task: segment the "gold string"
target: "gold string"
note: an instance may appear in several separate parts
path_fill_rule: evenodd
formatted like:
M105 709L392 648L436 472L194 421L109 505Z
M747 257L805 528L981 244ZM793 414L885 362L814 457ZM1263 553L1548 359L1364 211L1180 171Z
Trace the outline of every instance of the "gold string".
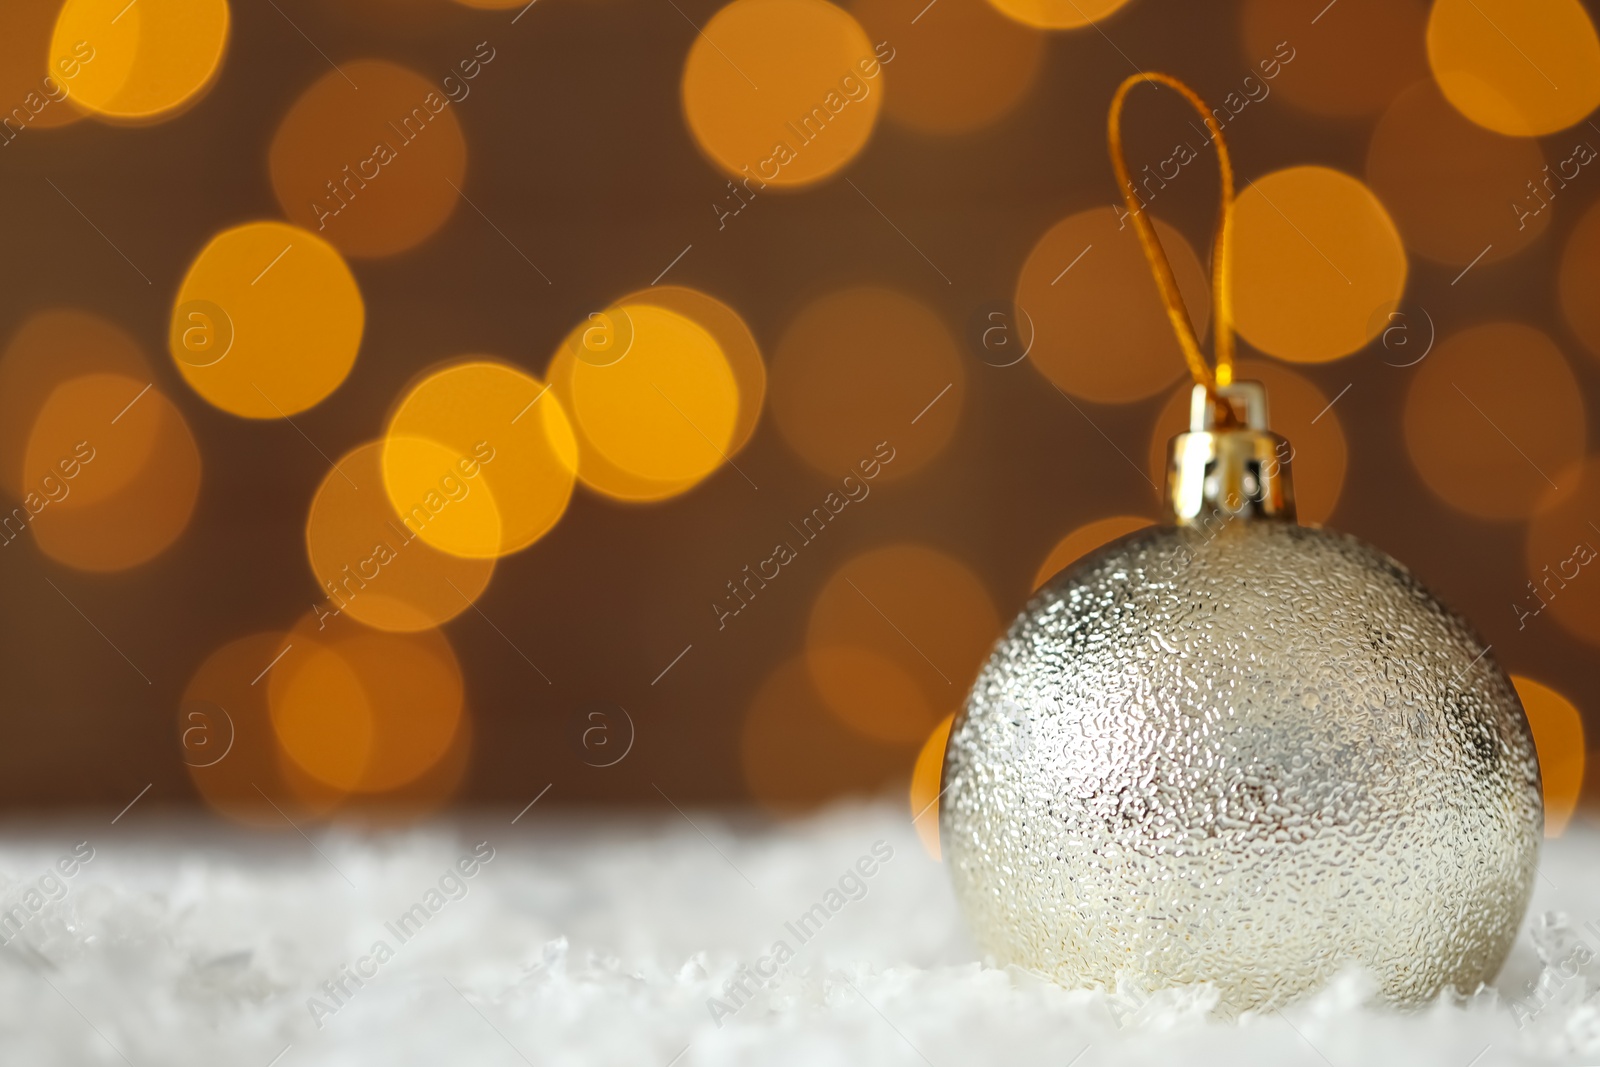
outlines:
M1231 414L1231 405L1216 402L1215 388L1231 384L1233 378L1234 340L1231 307L1231 267L1234 184L1233 168L1222 132L1204 101L1188 86L1172 76L1156 72L1142 72L1126 78L1118 88L1109 107L1108 132L1110 158L1144 252L1153 273L1167 313L1195 382L1207 388L1220 414ZM1215 371L1208 365L1185 308L1173 271L1153 226L1135 192L1124 156L1121 131L1121 117L1125 98L1132 88L1142 83L1160 83L1178 91L1203 118L1217 151L1221 180L1221 210L1213 241L1212 278Z

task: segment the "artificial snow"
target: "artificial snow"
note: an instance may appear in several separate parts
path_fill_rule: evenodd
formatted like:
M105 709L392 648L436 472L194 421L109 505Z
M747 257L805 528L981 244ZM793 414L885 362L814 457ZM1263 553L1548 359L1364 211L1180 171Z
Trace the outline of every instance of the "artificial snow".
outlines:
M1221 1020L1207 989L1071 991L1023 971L986 965L969 940L942 868L925 854L899 804L842 807L787 825L697 811L599 818L536 807L512 823L512 813L484 813L405 830L320 829L263 836L196 817L136 808L121 821L33 820L0 831L0 1063L8 1067L405 1065L723 1067L853 1064L920 1067L1147 1064L1344 1067L1382 1063L1449 1067L1600 1062L1600 830L1579 825L1546 846L1535 901L1514 952L1494 986L1403 1013L1370 1003L1371 982L1355 971L1286 1010Z

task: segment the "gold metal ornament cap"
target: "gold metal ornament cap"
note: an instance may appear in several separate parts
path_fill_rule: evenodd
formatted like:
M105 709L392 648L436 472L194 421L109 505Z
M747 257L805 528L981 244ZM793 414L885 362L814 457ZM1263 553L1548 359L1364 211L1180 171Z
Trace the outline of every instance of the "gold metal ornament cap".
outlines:
M1288 440L1270 431L1267 400L1262 382L1237 381L1227 385L1194 385L1191 398L1190 431L1174 436L1169 446L1167 477L1168 518L1177 526L1194 526L1239 518L1274 519L1295 523L1296 512L1290 464L1294 452Z

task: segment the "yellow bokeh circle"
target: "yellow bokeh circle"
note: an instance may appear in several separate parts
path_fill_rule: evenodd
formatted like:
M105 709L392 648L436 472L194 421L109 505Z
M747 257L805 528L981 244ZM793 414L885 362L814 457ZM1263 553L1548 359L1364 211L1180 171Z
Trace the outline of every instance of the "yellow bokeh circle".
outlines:
M530 545L556 524L569 502L579 458L571 425L558 399L543 383L507 364L481 359L457 363L429 375L407 393L390 420L383 455L384 482L391 503L403 518L416 516L421 539L446 552L471 558L487 558L515 552Z
M604 362L573 358L573 338L563 343L549 373L554 391L570 411L582 442L610 467L623 470L636 479L666 487L662 495L672 495L716 470L727 459L741 408L736 378L714 335L686 315L650 304L625 304L607 310L629 322L633 338L624 357ZM579 447L578 476L605 492L605 482L591 483L584 449ZM586 322L575 333L591 328Z
M1428 58L1438 84L1451 103L1472 121L1500 133L1515 136L1542 136L1574 125L1600 105L1600 39L1580 0L1435 0L1427 27Z
M49 67L70 80L71 98L77 106L107 119L135 122L156 119L198 99L217 75L228 43L231 15L225 0L66 0L58 16L49 48Z
M990 0L1002 13L1029 26L1047 29L1073 29L1088 26L1112 14L1127 4L1130 0Z
M682 102L689 129L702 150L725 172L746 180L750 192L769 185L794 187L814 183L840 170L862 150L872 134L883 98L886 67L895 52L886 41L877 51L853 16L825 0L736 0L720 10L699 32L688 56L682 80Z
M1258 348L1288 361L1314 363L1339 359L1364 347L1387 322L1382 311L1397 306L1405 289L1408 267L1400 235L1380 201L1360 180L1322 166L1298 166L1271 173L1253 182L1238 198L1235 228L1235 315L1239 334Z
M243 417L265 419L284 417L316 405L342 383L355 361L364 328L365 307L357 283L341 256L330 244L310 232L285 223L265 221L238 226L215 235L191 265L179 289L171 319L169 349L181 374L200 395L217 407Z
M628 294L602 311L592 312L570 332L557 349L547 369L547 382L569 412L573 410L574 371L583 366L585 380L604 384L608 376L596 373L632 357L636 340L648 361L671 357L661 349L666 336L659 328L675 321L646 312L641 336L635 329L635 308L648 305L691 323L710 335L724 358L737 389L737 410L731 437L724 451L729 460L746 444L760 419L768 379L761 353L746 323L732 308L698 290L675 286L658 286ZM655 501L673 497L695 486L708 472L701 463L688 463L689 474L675 478L648 477L611 459L581 421L575 419L571 425L577 446L577 475L587 487L613 499L637 502ZM602 429L609 425L608 419L596 419Z

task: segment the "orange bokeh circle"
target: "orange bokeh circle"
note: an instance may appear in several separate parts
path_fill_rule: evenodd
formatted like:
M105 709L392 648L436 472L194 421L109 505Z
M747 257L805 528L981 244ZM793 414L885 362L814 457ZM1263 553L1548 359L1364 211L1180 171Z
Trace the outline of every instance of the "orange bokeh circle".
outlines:
M996 8L1009 17L1029 26L1044 29L1074 29L1089 26L1109 16L1127 4L1130 0L989 0Z
M942 771L945 753L954 718L952 714L944 717L931 731L918 754L913 768L909 794L911 816L920 840L929 856L936 861L942 859L939 831L939 802L942 790Z
M1568 698L1544 684L1520 675L1512 675L1511 679L1523 706L1534 740L1539 761L1544 800L1545 838L1559 837L1565 830L1578 803L1584 778L1586 759L1585 733L1581 713Z
M1410 87L1395 99L1372 132L1365 175L1392 215L1408 248L1430 259L1455 266L1491 263L1519 253L1545 231L1553 213L1528 187L1544 178L1544 156L1537 141L1502 136L1472 124L1451 107L1430 79Z
M535 378L512 366L488 359L468 358L436 370L409 389L388 422L383 453L383 478L390 502L428 544L454 555L483 559L521 551L548 532L562 517L570 500L578 458L572 428L557 396ZM483 490L474 500L474 485Z
M17 499L40 488L24 481L24 462L29 437L40 407L57 387L72 378L101 373L116 374L145 383L152 381L151 369L139 346L120 328L98 316L73 309L59 308L35 312L16 330L0 357L0 486Z
M306 524L307 557L319 587L318 615L335 616L346 614L372 627L399 632L420 631L436 626L469 608L487 586L495 567L494 558L466 558L438 549L423 539L412 507L398 512L385 488L382 467L383 441L364 443L342 457L324 477L311 502ZM437 515L426 499L417 502L429 519ZM447 510L453 502L442 496L439 510Z
M1472 121L1500 133L1515 136L1542 136L1576 124L1600 104L1600 38L1583 4L1574 0L1434 0L1426 32L1428 56L1435 79L1452 104Z
M0 99L12 108L10 125L0 129L0 144L8 144L28 128L43 129L67 125L82 119L86 113L71 102L72 89L82 71L82 61L73 55L63 64L51 63L47 55L62 0L7 0L0 8ZM18 109L27 116L25 124L18 121Z
M1401 237L1380 201L1359 179L1323 166L1296 166L1270 173L1249 184L1238 196L1234 230L1234 313L1239 334L1260 350L1293 362L1319 363L1342 358L1364 347L1381 330L1385 313L1399 306L1409 270Z
M59 385L41 406L31 428L23 465L24 480L32 487L20 506L32 514L31 527L44 554L80 570L103 572L122 570L145 562L168 548L187 527L198 498L202 474L199 449L185 419L171 401L149 382L110 372L75 377Z
M168 349L179 371L192 388L214 406L243 417L261 419L284 418L318 404L343 383L355 363L365 326L365 306L355 279L337 249L313 233L278 221L260 221L232 227L215 235L190 265L180 286L169 321Z
M1101 207L1079 212L1055 224L1034 246L1020 272L1014 299L1019 322L1032 324L1031 361L1052 383L1068 394L1099 403L1127 403L1160 393L1183 373L1184 360L1132 223L1119 208ZM1196 331L1203 338L1210 319L1210 297L1204 270L1192 247L1174 228L1152 218Z
M1600 201L1588 208L1571 231L1561 259L1558 282L1561 308L1568 324L1573 332L1593 356L1600 357L1600 300L1595 297L1600 291Z
M857 555L833 573L813 603L807 630L807 660L814 686L835 715L850 728L885 744L920 744L933 724L963 697L1000 632L998 613L983 583L963 563L941 552L918 544L896 544Z
M1525 547L1526 585L1518 591L1511 609L1517 620L1519 633L1548 622L1541 618L1547 612L1565 629L1590 644L1600 646L1600 582L1594 579L1600 552L1600 521L1600 459L1591 457L1549 474L1560 488L1546 492L1528 526Z
M290 639L281 631L267 631L236 638L212 652L192 675L177 709L177 745L191 781L208 807L224 817L257 828L293 833L293 822L324 814L344 796L342 791L325 788L310 795L296 787L298 777L278 744L268 708L268 674Z
M1479 518L1501 520L1530 517L1546 494L1556 488L1555 474L1582 458L1588 431L1582 390L1564 355L1542 331L1518 323L1492 323L1473 327L1443 339L1416 369L1406 397L1403 419L1407 451L1423 482L1448 505Z
M771 368L771 407L779 430L788 445L811 466L833 478L855 473L861 464L888 456L878 474L887 482L912 474L936 457L953 437L962 412L966 387L965 367L953 336L936 312L909 296L884 288L858 287L827 294L804 307L788 325L774 355Z
M268 695L272 724L280 746L302 771L324 784L347 792L382 793L408 784L432 769L449 751L464 712L464 685L459 664L447 638L438 629L399 634L372 630L344 618L330 620L313 614L305 616L286 638L287 651L269 674Z
M1052 549L1035 575L1033 587L1036 591L1064 569L1095 550L1125 535L1153 525L1153 520L1139 516L1119 515L1096 520L1075 529L1060 540Z
M1256 80L1268 97L1278 91L1290 102L1313 113L1339 118L1365 116L1382 110L1404 87L1429 74L1423 40L1427 14L1426 0L1342 0L1331 6L1324 0L1246 0L1241 9L1243 58L1257 66Z
M1236 364L1236 380L1259 380L1266 387L1271 429L1287 440L1293 450L1290 456L1299 521L1309 525L1325 523L1337 505L1348 469L1348 446L1336 407L1330 405L1331 398L1305 377L1272 361L1242 360ZM1155 485L1165 487L1169 444L1174 435L1188 431L1192 384L1187 383L1172 394L1158 416L1149 447L1148 459L1150 476Z
M349 256L381 257L412 249L437 231L454 212L465 177L467 153L464 135L450 100L440 85L405 67L383 60L354 60L322 76L301 95L283 119L270 145L269 166L273 189L284 212L296 225L325 238Z
M230 36L232 15L227 0L142 0L137 4L123 0L65 0L55 20L47 56L51 68L64 74L77 68L72 81L72 99L77 106L110 122L140 124L168 118L198 101L209 89L219 74Z
M721 362L729 372L735 393L731 433L721 452L729 461L747 443L759 421L767 390L767 371L758 347L744 320L726 304L694 289L661 285L627 294L602 311L591 314L569 332L553 355L546 373L554 395L572 411L576 379L583 376L604 389L608 375L594 373L632 356L635 348L648 364L665 359L676 362L672 351L683 347L681 341L673 343L662 327L687 321L699 332L674 331L694 339L702 332L712 343L691 345L702 366L692 378L712 378L713 391L721 393L720 374L712 364ZM587 430L582 420L572 420L578 453L577 474L587 487L614 499L637 502L659 501L686 492L717 468L693 463L689 476L665 479L646 477L612 460L601 446L606 436L634 436L641 427L615 424L615 420L602 419L598 438ZM675 433L696 435L673 443L673 451L681 452L707 440L678 412ZM637 324L631 309L640 307L664 310L668 318L649 310ZM709 358L711 346L720 353L720 361Z
M885 97L884 112L891 119L922 132L941 135L965 133L989 125L1016 107L1035 83L1044 52L1043 36L1002 15L988 0L941 0L936 7L927 7L927 0L858 0L851 9L873 40L897 41L910 25L916 46L897 51L892 67L893 88Z
M725 172L762 188L767 184L788 187L806 186L834 174L857 156L871 137L884 95L884 65L893 58L893 48L878 54L855 18L826 0L738 0L722 8L701 28L690 50L682 78L682 105L689 129L702 151Z
M850 794L876 794L889 782L906 774L906 747L880 744L850 731L831 714L814 688L804 656L786 660L770 673L750 702L740 733L740 758L746 788L754 800L766 810L785 815L803 812Z

